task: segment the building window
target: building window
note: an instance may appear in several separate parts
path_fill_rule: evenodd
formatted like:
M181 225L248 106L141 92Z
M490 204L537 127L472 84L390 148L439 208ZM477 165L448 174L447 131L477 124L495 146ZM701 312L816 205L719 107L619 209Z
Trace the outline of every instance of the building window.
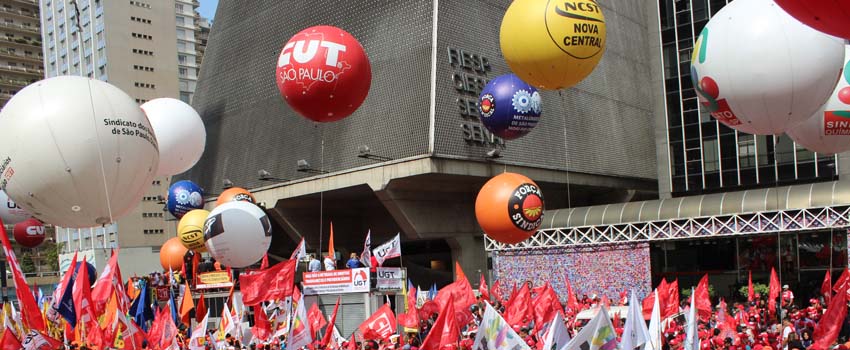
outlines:
M134 83L135 87L141 88L154 89L155 89L155 84L145 83L140 82L136 82Z
M132 49L132 52L138 54L152 56L155 54L151 51L140 49L134 49L136 48Z
M756 149L755 140L753 139L753 135L747 135L741 134L739 137L738 147L740 168L751 168L756 166L755 156L756 154Z
M188 70L186 68L182 68L182 67L178 69L178 72L179 76L184 77L188 74Z
M132 5L144 8L151 9L151 5L147 3L139 1L134 1L132 0L128 2Z
M133 38L136 38L148 40L152 40L152 36L145 34L132 32L131 34Z
M152 67L145 66L139 65L133 65L134 70L139 70L149 72L154 72L154 68Z
M715 172L719 170L718 143L716 139L703 140L703 159L704 165L703 167L705 172Z
M149 19L147 19L139 17L132 16L131 15L130 20L133 21L146 24L152 24L152 21Z

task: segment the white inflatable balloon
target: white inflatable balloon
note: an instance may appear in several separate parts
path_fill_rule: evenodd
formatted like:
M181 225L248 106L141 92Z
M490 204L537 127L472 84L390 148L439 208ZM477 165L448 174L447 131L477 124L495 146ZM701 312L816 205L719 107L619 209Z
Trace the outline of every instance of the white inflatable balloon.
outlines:
M850 46L845 46L845 65L842 76L829 99L812 117L797 125L786 130L787 135L793 140L811 151L826 154L835 154L850 150Z
M195 165L200 158L205 148L206 134L204 125L198 113L189 105L179 100L171 98L158 98L145 103L141 107L145 112L152 126L158 142L160 154L160 160L157 175L171 176L185 172Z
M113 85L97 80L80 77L62 76L39 81L24 88L7 103L0 114L0 190L4 190L19 205L41 221L63 227L80 228L104 225L123 216L136 207L155 176L158 160L157 144L149 123L143 112L131 97Z
M32 216L19 206L10 198L7 195L4 191L0 190L0 218L5 225L13 225L24 221L30 218Z
M833 89L843 66L844 50L843 41L817 31L801 23L789 15L771 0L737 0L726 5L709 21L695 43L691 63L691 77L701 103L715 118L734 129L754 134L780 134L792 126L806 120L826 101Z
M264 211L252 203L241 201L233 201L218 206L211 211L204 225L204 234L205 244L210 254L218 261L225 265L240 268L249 266L260 260L267 251L271 242L271 226L268 218Z

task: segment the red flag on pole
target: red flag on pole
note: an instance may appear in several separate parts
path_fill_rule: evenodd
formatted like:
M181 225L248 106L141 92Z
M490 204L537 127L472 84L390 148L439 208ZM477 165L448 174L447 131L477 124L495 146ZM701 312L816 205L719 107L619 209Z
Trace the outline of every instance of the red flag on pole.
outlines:
M451 306L453 303L452 296L449 296L449 302L445 303L441 308L437 319L434 323L430 331L422 343L421 350L437 350L444 349L444 346L453 345L456 347L459 337L459 329L456 323L456 317L450 317L454 314Z
M474 294L468 280L460 267L456 262L456 280L439 291L435 301L441 308L444 304L448 302L450 295L453 302L453 308L460 324L465 324L473 318L469 307L476 302Z
M534 299L532 303L533 307L534 323L535 324L534 335L538 332L554 318L557 313L561 311L561 307L558 301L558 297L548 282L544 286L543 290Z
M40 309L27 282L19 265L9 240L2 220L0 220L0 238L7 263L12 273L15 291L21 310L22 321L27 328L43 331L45 330L45 326Z
M7 327L5 327L2 335L2 339L0 339L0 350L19 350L24 348L21 343L17 338L10 330L7 325Z
M342 297L338 297L338 299L336 303L331 317L329 321L324 335L320 344L324 347L329 344L334 332L335 321L337 316L339 305Z
M268 268L269 261L268 260L268 252L266 252L263 257L261 263L260 270L264 270Z
M200 295L198 303L196 307L196 317L195 315L196 322L201 323L207 313L207 309L205 303L205 298L204 293L202 290Z
M259 271L249 275L240 275L239 280L243 296L243 304L249 306L256 305L263 301L272 300L276 299L281 300L292 294L295 274L296 260L286 260L275 265L268 269Z
M659 308L663 318L663 315L667 308L667 301L669 293L669 288L666 278L662 278L661 283L656 287L658 291L659 304Z
M496 279L498 280L495 280L490 291L494 300L500 303L504 302L503 296L501 292L500 280Z
M748 273L748 302L752 302L754 299L754 288L752 280L752 273L751 269Z
M836 292L844 286L850 279L850 273L846 267L833 286L832 289Z
M369 340L385 340L387 339L396 332L397 324L396 319L393 312L388 304L385 304L360 325L358 328L364 339Z
M487 287L485 276L484 278L483 272L480 276L479 287L479 292L481 295L482 299L487 300L485 301L490 301L490 294L488 290L488 285Z
M96 324L97 320L94 310L89 283L88 270L87 268L86 257L84 256L81 264L72 290L72 294L77 320L77 325L84 324L86 325L86 329L89 330L89 323L92 322Z
M567 306L570 313L574 315L578 313L580 308L580 305L574 292L572 287L568 276L565 276L565 280L567 292Z
M825 313L821 318L813 333L812 338L816 341L808 348L815 350L825 350L830 349L832 344L834 343L838 336L847 313L846 298L848 284L843 284L838 292L831 300Z
M415 287L408 290L407 301L407 312L403 314L398 315L397 322L404 327L411 328L419 328L419 314L416 308L416 296L417 290Z
M831 271L827 270L821 287L821 293L825 299L825 300L828 304L832 295L831 290L832 292L832 286L830 272Z
M506 306L505 313L505 320L512 326L525 326L530 320L531 309L530 308L531 298L528 283L523 283L522 286L515 296L510 304Z
M254 315L254 321L255 325L251 328L251 332L255 338L261 341L266 341L272 333L271 326L268 317L260 304L253 307Z
M769 286L768 305L769 314L774 315L776 311L776 301L780 294L780 287L778 278L776 272L774 268L772 268L771 271Z
M310 325L312 334L315 338L316 333L327 325L327 321L318 306L318 303L313 303L308 311L308 321Z
M706 320L710 318L712 309L709 293L708 282L708 274L705 274L701 279L697 287L694 291L695 303L697 310L699 314L699 317Z
M666 298L665 302L666 306L661 315L662 319L675 315L679 312L679 295L678 278L672 282L668 284Z

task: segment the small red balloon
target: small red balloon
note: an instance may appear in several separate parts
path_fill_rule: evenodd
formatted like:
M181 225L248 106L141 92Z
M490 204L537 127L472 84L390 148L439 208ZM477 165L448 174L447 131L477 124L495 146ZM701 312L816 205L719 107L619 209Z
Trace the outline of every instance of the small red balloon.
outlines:
M843 102L842 103L850 105L850 86L843 88L839 90L838 97L839 101Z
M700 89L709 95L713 98L718 98L719 94L719 88L716 82L711 78L706 76L701 79L699 83Z
M13 230L13 234L16 242L25 247L32 248L39 246L45 239L45 227L40 221L31 218L22 222L15 224Z
M332 26L315 26L303 30L292 37L284 46L279 56L276 72L276 79L279 90L286 101L296 112L311 120L319 122L330 122L340 120L352 114L365 100L371 84L371 67L367 56L359 41L346 31Z

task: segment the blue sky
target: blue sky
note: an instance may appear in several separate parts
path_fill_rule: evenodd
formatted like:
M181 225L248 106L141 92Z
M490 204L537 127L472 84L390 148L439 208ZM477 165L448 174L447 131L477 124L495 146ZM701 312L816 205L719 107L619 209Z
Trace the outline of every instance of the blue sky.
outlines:
M209 19L213 19L219 0L200 0L200 5L198 9L200 15Z

